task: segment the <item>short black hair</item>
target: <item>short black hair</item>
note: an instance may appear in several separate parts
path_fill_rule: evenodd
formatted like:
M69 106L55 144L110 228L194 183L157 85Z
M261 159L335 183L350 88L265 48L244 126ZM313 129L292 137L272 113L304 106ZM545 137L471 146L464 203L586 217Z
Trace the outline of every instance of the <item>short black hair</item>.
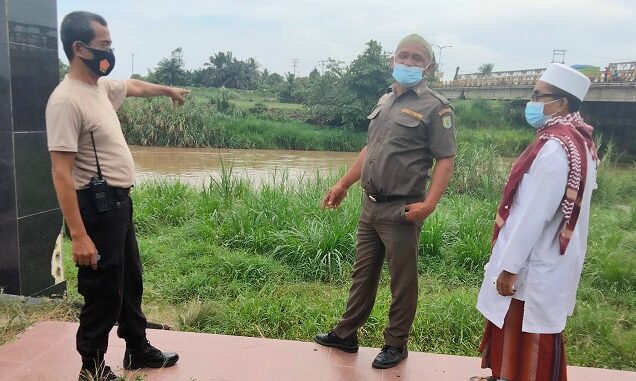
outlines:
M565 98L568 102L568 111L571 113L580 111L581 106L582 102L579 98L575 96L570 93L550 84L548 84L555 99L560 99Z
M95 33L91 25L91 21L95 21L104 26L107 27L107 21L101 16L90 12L80 11L75 11L65 16L62 22L60 30L61 39L64 51L69 61L70 62L74 56L73 51L73 42L80 41L88 45L95 37Z

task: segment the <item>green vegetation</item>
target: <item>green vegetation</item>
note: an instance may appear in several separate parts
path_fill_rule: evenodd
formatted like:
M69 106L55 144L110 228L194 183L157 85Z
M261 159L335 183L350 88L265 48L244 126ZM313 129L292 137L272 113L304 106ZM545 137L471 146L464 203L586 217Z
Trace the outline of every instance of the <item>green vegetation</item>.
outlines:
M332 327L345 305L354 253L355 227L359 210L359 188L354 188L341 210L318 210L318 200L334 179L305 180L294 185L283 177L257 190L226 173L205 189L194 189L178 183L149 183L136 190L137 222L146 271L147 303L167 303L173 306L180 329L197 331L308 340L317 332ZM504 168L479 164L497 162L492 150L474 150L465 146L466 157L461 159L451 192L425 226L422 234L420 264L420 306L413 329L411 349L465 355L476 355L482 327L482 319L474 307L483 267L489 250L492 216L505 174ZM634 313L636 304L636 263L632 255L635 243L633 200L636 190L632 185L629 192L612 198L600 197L594 206L589 255L581 284L578 308L567 329L571 364L629 369L636 369L636 357L630 349L636 345ZM361 334L362 344L380 347L390 299L385 276L374 312ZM599 192L607 192L617 184L599 178ZM636 175L623 177L623 185L636 184Z
M294 108L288 108L278 114L275 110L270 117L262 117L269 112L269 108L248 102L238 105L221 96L198 99L180 108L173 108L166 100L156 99L127 102L120 112L120 117L123 129L129 144L160 146L244 148L343 151L355 151L364 146L366 138L364 134L358 134L340 129L315 127L292 119L282 120L277 115L288 113L294 113ZM254 116L252 112L259 113L261 117Z
M280 174L267 185L258 187L234 176L227 167L208 187L194 188L178 183L160 181L141 184L133 193L136 211L135 219L145 271L145 307L152 320L175 325L177 329L204 332L310 341L315 333L329 329L337 321L345 305L354 255L355 230L359 209L360 188L354 187L340 210L322 210L317 207L322 194L334 181L336 174L328 178L309 178L294 183ZM501 166L493 148L463 147L451 190L423 228L419 263L420 299L409 349L420 351L476 356L484 320L474 307L489 249L493 215L507 168ZM580 287L577 308L566 329L569 364L636 370L636 322L636 261L633 256L636 243L636 203L636 172L617 169L608 159L602 168L596 198L593 205L589 252ZM385 270L375 307L369 321L360 332L361 345L379 347L382 343L382 330L387 321L390 298L387 274ZM66 267L71 300L78 300L75 288L75 268L67 257Z
M118 113L129 144L157 146L241 148L311 150L344 151L359 151L366 143L366 133L332 127L322 127L311 124L313 115L303 105L277 102L275 96L265 90L241 91L229 89L200 89L194 88L190 100L182 108L173 107L167 99L136 99L127 101ZM470 101L459 101L455 103L458 125L458 140L485 147L491 146L497 154L507 157L518 155L533 138L533 131L529 128L516 128L524 124L518 121L518 111L510 102Z
M193 88L193 101L216 105L214 112L226 117L241 119L246 116L283 122L290 120L312 124L298 127L305 131L313 129L323 132L335 129L341 129L364 132L369 125L366 116L393 80L389 69L390 55L376 40L369 40L360 54L348 64L329 58L321 61L320 72L316 66L307 76L271 73L253 58L242 60L235 57L231 51L213 53L199 69L185 70L182 48L175 49L144 77L136 74L132 77L174 86L188 86ZM466 130L488 128L487 132L467 132L467 139L477 138L477 143L495 144L498 153L504 156L516 156L531 138L531 131L527 127L520 133L516 127L526 126L523 110L526 100L506 101L473 100L469 101L454 101L460 129ZM124 129L155 134L154 138L147 142L141 134L133 134L131 142L135 144L152 144L151 141L190 147L194 144L205 147L265 148L329 149L330 144L315 144L311 134L300 133L295 135L302 141L276 143L276 138L260 136L264 129L253 130L236 122L229 132L226 124L206 117L188 128L195 128L183 142L180 138L156 139L164 132L152 130L153 122L142 118L144 125L124 125ZM634 160L633 129L599 123L591 117L589 122L596 127L596 135L603 134L612 139L623 155L623 160ZM139 111L139 107L125 107L121 114L125 119L136 120L129 113ZM494 63L483 63L478 70L487 75L493 70ZM424 74L430 82L434 83L435 62ZM211 138L220 131L229 136L229 140ZM364 139L359 139L348 146L359 149L358 143ZM201 112L202 108L194 108L192 112ZM64 72L64 65L60 65L60 73ZM347 149L343 146L333 149ZM233 137L236 132L241 137Z
M170 57L164 58L158 63L154 70L150 70L145 78L137 76L151 82L167 84L173 86L209 87L267 91L283 103L306 103L314 118L322 124L336 125L348 128L366 129L366 113L391 82L388 68L389 56L378 42L371 40L366 45L366 49L346 67L343 62L331 59L325 60L322 74L315 67L307 77L299 77L294 73L287 73L283 76L261 68L253 57L243 61L235 57L231 51L212 54L201 68L186 71L182 48L178 48L172 51Z

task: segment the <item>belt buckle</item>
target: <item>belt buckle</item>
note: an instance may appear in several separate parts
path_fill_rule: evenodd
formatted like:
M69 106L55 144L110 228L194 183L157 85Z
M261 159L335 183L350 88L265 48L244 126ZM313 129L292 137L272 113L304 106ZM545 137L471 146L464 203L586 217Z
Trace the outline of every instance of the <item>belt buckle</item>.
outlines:
M376 203L378 202L376 198L367 192L366 189L363 188L363 192L365 196L366 195L372 202Z

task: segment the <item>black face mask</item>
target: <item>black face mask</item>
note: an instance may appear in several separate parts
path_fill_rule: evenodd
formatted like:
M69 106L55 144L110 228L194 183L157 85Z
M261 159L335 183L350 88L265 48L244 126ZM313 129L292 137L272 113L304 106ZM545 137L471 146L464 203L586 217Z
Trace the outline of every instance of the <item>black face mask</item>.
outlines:
M99 77L103 76L107 76L113 69L115 65L115 58L114 54L112 50L102 50L89 47L83 43L81 44L94 55L94 59L87 59L80 57L84 64Z

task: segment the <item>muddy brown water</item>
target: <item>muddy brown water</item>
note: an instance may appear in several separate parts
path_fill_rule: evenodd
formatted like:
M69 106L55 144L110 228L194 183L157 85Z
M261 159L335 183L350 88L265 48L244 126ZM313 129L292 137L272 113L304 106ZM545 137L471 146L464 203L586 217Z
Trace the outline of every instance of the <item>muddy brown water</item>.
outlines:
M231 167L233 176L237 176L249 180L254 184L271 181L274 177L285 173L290 180L298 179L304 176L329 175L353 164L357 156L357 152L294 151L280 150L256 150L234 149L151 147L129 146L135 161L137 182L141 182L151 179L176 179L189 184L200 185L209 183L211 177L219 179L224 167L226 171Z

